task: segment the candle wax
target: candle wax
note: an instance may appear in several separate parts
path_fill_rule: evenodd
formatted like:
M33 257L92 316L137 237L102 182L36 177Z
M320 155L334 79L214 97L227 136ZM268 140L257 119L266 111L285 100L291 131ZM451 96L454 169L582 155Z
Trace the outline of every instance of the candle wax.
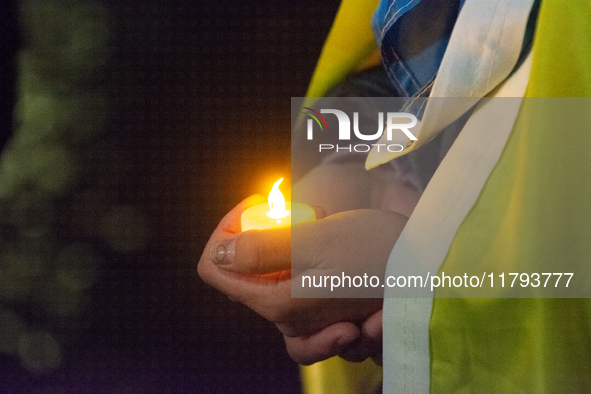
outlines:
M279 219L274 219L268 216L269 208L269 204L260 204L249 208L242 213L241 220L242 231L245 231L253 229L266 229L276 227L281 227L315 220L316 217L315 212L310 206L300 203L291 203L287 202L285 209L290 213L286 216Z

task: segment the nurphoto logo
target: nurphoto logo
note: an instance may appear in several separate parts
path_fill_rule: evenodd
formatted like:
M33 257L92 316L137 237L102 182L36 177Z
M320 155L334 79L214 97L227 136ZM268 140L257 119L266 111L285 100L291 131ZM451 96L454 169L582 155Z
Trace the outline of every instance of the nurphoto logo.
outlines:
M410 130L418 123L416 116L412 114L401 112L388 112L386 115L386 126L384 129L384 112L378 112L378 127L376 132L371 134L365 134L361 132L359 125L359 112L353 112L353 132L356 138L363 141L374 141L380 139L385 131L387 141L392 141L394 132L401 131L410 140L416 141L417 139ZM323 114L331 114L337 117L338 125L338 141L351 141L351 122L349 116L343 111L336 109L320 109L320 112L308 107L302 107L305 111L302 112L310 117L307 121L307 140L313 140L315 123L321 132L329 132L328 126ZM359 152L369 152L373 146L377 146L378 152L382 148L386 149L390 152L401 152L405 148L400 144L394 143L392 144L367 144L343 145L335 144L319 144L319 151L328 150L334 150L339 151L343 150Z

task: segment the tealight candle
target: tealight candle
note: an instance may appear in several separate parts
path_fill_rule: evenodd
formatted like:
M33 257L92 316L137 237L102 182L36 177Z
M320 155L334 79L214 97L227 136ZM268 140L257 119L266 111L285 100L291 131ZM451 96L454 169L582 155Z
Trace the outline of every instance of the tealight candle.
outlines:
M268 204L260 204L249 208L242 213L241 218L241 225L242 231L254 229L266 229L276 227L288 226L293 224L311 221L316 219L315 211L310 206L300 203L286 203L283 195L278 187L284 178L280 178L273 186L268 198Z

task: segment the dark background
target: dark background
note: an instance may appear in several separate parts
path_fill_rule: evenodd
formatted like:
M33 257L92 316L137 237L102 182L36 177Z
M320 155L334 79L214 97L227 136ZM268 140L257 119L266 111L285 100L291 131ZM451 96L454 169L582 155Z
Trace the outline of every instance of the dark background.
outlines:
M324 2L300 1L236 2L106 2L113 31L112 54L104 83L113 106L108 127L92 142L100 154L97 169L57 205L56 237L64 242L81 236L75 224L81 216L88 222L99 218L101 206L115 203L138 207L150 221L150 245L131 254L113 250L91 235L85 235L103 257L99 280L88 290L87 304L70 326L51 325L51 330L62 339L63 359L58 370L36 374L23 369L17 356L0 355L0 391L5 392L263 392L300 392L298 369L286 354L280 334L269 323L205 285L196 274L196 263L209 236L224 214L249 194L265 192L270 184L281 176L289 177L290 98L304 95L318 55L338 7L337 0ZM15 1L1 3L0 22L2 29L2 128L0 142L6 148L14 122L10 115L17 97L15 57L20 42ZM30 325L42 325L45 320L33 317ZM76 333L61 337L59 330Z

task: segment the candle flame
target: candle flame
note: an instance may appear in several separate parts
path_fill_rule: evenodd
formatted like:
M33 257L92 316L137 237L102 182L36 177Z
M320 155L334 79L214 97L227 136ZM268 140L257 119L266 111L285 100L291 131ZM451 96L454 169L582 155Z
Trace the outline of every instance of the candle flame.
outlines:
M289 215L289 211L286 210L285 202L285 198L281 192L278 188L283 179L282 177L273 185L272 189L269 194L268 201L269 206L270 210L267 214L270 218L276 219L280 219L285 217Z

